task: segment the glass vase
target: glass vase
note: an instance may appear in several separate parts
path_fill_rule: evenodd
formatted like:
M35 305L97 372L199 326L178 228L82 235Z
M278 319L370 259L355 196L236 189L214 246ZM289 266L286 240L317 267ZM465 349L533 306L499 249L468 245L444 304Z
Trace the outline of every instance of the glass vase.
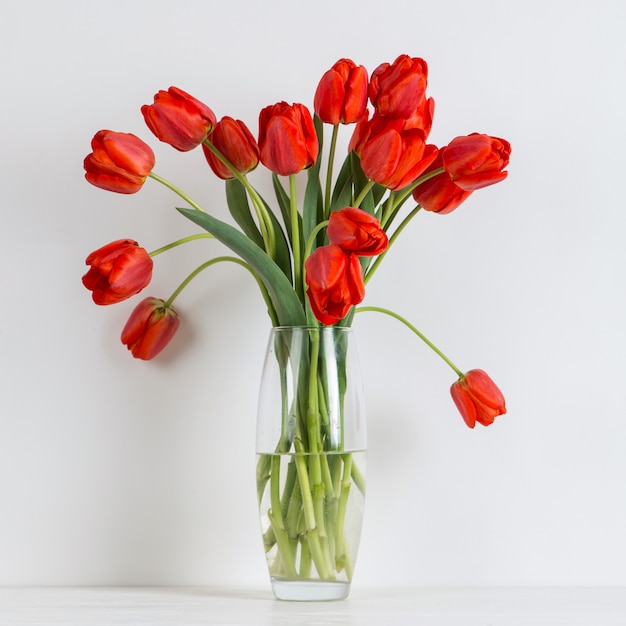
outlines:
M349 594L359 541L364 504L366 431L362 386L352 329L347 328L280 327L272 329L268 344L259 397L257 425L257 488L264 547L274 595L280 600L341 600Z

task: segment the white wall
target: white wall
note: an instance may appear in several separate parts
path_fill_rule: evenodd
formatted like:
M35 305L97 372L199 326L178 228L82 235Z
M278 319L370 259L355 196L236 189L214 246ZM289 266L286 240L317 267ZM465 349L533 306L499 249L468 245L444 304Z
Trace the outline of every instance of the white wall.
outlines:
M394 320L364 313L355 323L367 392L370 438L368 509L355 583L361 585L403 584L626 585L626 414L623 389L626 337L624 177L624 88L626 4L613 0L450 1L419 3L413 1L211 2L24 0L4 3L0 11L1 286L0 333L0 584L266 584L266 570L257 527L253 474L256 395L269 323L253 282L240 268L220 266L199 278L178 301L184 327L162 359L146 363L133 360L117 339L135 300L106 308L95 307L80 281L88 252L117 237L132 237L151 250L194 229L173 210L178 200L151 180L140 193L127 197L98 190L83 181L82 162L93 134L101 127L135 133L152 143L157 155L157 172L175 181L219 217L227 219L221 182L212 177L200 153L180 154L153 139L138 110L158 90L175 84L209 104L217 114L238 116L255 129L259 109L282 99L310 104L319 76L340 57L350 57L370 69L403 53L425 57L430 67L429 93L438 102L432 140L442 145L454 136L479 131L508 138L513 146L509 180L478 193L451 216L419 215L368 288L367 302L404 313L464 368L486 368L506 393L510 413L488 429L467 430L448 396L453 373ZM166 298L181 278L219 246L199 242L159 258L149 294Z

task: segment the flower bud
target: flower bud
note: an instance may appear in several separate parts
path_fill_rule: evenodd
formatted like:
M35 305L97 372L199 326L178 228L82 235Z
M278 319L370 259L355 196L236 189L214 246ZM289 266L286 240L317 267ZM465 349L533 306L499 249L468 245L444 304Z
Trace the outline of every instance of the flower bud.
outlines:
M337 245L347 252L352 252L360 256L376 256L385 250L388 244L387 234L381 229L379 220L362 209L351 207L347 207L331 213L327 230L327 234L331 244Z
M466 424L473 429L477 421L484 426L492 424L495 418L506 413L505 399L498 387L484 371L479 369L469 371L457 380L451 387L451 395Z
M82 279L84 286L92 292L93 301L99 305L110 305L127 299L138 293L149 284L152 274L153 262L147 251L139 246L137 242L129 239L123 239L108 244L91 253L86 260L86 264L91 266Z
M314 111L323 122L335 125L353 123L361 119L366 109L368 96L368 80L367 71L364 66L358 66L352 61L348 59L341 59L334 64L332 68L325 73L319 83L314 98Z
M244 174L257 167L259 160L259 148L254 137L248 128L242 121L227 117L223 117L216 125L208 139L239 173ZM210 148L203 144L203 150L209 166L218 177L226 180L234 178L233 172L212 152Z
M121 339L122 343L128 347L134 357L145 360L151 359L158 355L167 345L173 337L180 323L177 312L171 307L166 307L163 300L149 297L140 302L131 314L122 332Z
M154 103L150 105L142 105L141 110L147 125L159 140L169 144L179 151L189 151L200 145L212 130L216 122L216 117L212 110L207 106L182 90L171 86L167 91L160 90L154 97Z
M363 300L365 293L361 266L357 255L346 252L336 245L318 247L306 260L304 265L306 272L307 294L311 308L315 316L322 324L331 325L337 322L347 315L352 306L358 304Z
M271 171L282 176L294 174L313 165L317 159L319 147L314 125L310 112L303 104L288 105L285 101L262 109L259 116L259 142L261 162Z
M93 151L84 159L85 179L96 187L119 193L130 194L139 191L155 164L154 154L150 147L135 135L107 130L101 130L92 139L91 146Z

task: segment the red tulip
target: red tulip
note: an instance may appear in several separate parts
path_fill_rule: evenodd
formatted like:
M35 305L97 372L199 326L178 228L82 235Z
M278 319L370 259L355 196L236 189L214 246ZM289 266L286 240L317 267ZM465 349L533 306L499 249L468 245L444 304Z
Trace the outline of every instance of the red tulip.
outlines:
M360 150L361 167L366 176L371 180L392 190L400 189L414 182L419 176L432 162L436 158L438 150L435 146L426 144L424 132L420 129L411 128L405 129L403 120L374 116L362 134L362 138L356 148Z
M92 138L91 146L93 151L84 159L85 179L96 187L115 192L129 194L139 191L155 163L154 153L148 145L134 135L106 130L101 130Z
M422 206L425 210L443 214L450 213L466 200L473 192L463 189L455 184L447 173L443 173L436 175L418 186L413 192L413 196L416 202ZM443 167L443 156L445 148L439 150L439 154L435 160L423 174L427 174L435 170Z
M425 98L428 70L426 62L420 58L412 58L407 55L400 55L392 64L386 63L381 64L371 75L369 87L369 98L379 114L388 117L407 119L415 114Z
M368 80L367 71L364 66L358 66L352 61L348 59L340 59L323 76L317 88L314 98L314 111L322 121L333 125L355 123L362 117L366 109L368 94Z
M306 273L307 294L311 308L315 316L322 324L331 325L337 322L346 316L352 306L358 304L363 300L365 293L361 266L357 255L344 252L338 245L329 245L317 248L306 260L304 265Z
M361 256L372 256L377 255L384 251L388 244L387 234L381 229L379 220L362 209L347 207L331 213L327 229L327 233L330 243L341 247L344 251L351 252Z
M502 171L508 165L511 148L509 141L483 134L474 133L467 136L457 137L450 142L444 151L443 163L446 170L455 184L465 190L472 191L494 184L506 178L508 172Z
M259 118L259 144L261 161L268 169L277 174L286 176L300 171L311 166L317 159L319 148L316 132L310 112L303 104L288 105L285 101L262 109Z
M150 105L142 105L141 110L147 125L159 140L169 144L179 151L189 151L200 145L212 130L216 122L216 117L212 110L207 106L182 90L171 86L167 91L160 90L154 97L154 103Z
M435 103L433 98L428 98L423 100L422 104L418 108L412 116L404 120L404 128L418 128L423 131L425 139L428 137L432 128L434 113Z
M484 370L476 369L468 372L461 377L453 384L450 391L453 399L466 424L472 429L477 422L485 426L492 424L495 418L506 413L505 399L502 393Z
M152 359L163 350L173 337L180 323L177 312L171 307L166 307L163 300L149 297L140 302L131 314L122 332L121 339L122 343L126 345L134 357L145 360Z
M254 169L259 164L259 148L255 139L246 125L241 121L225 116L218 122L208 139L240 174L244 174ZM234 178L234 174L204 143L202 147L209 166L216 175L225 180Z
M82 281L86 288L92 291L92 297L94 302L99 305L108 305L122 301L138 293L149 284L152 274L153 262L147 251L139 246L137 242L129 239L123 239L108 244L90 254L86 260L86 264L91 266L87 273L83 276Z

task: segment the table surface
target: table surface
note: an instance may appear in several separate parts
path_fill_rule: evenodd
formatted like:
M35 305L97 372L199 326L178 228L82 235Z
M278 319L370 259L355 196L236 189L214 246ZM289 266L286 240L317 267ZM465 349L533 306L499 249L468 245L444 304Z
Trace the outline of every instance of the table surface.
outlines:
M319 603L282 602L275 600L269 589L243 589L208 587L86 587L39 588L0 587L0 626L36 625L91 626L143 625L158 626L183 625L292 626L301 624L309 626L337 625L346 626L536 626L626 626L626 588L560 588L544 587L374 589L354 588L346 601Z

